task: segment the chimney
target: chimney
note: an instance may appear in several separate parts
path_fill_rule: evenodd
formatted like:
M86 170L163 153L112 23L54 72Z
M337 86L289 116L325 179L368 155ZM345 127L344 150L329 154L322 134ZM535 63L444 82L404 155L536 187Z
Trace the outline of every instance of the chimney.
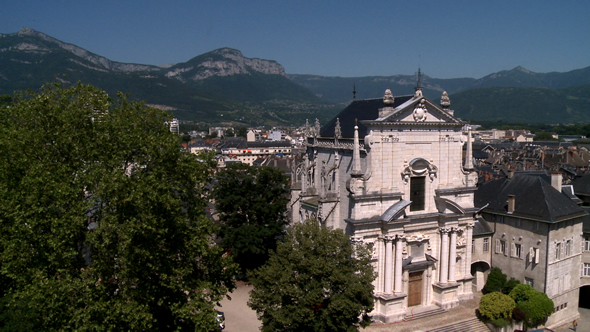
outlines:
M562 191L562 174L558 172L555 172L551 174L551 183L552 187L553 187L560 192Z
M515 195L508 195L508 213L511 214L514 212L515 208Z
M512 179L514 175L514 169L510 168L507 172L507 175L508 179Z

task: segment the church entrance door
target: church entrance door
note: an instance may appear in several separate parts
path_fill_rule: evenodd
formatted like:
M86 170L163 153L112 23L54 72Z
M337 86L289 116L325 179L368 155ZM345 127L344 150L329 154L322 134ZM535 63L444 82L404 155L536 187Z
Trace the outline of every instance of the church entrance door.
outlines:
M422 292L422 279L423 271L418 272L413 272L409 274L408 300L408 306L413 306L421 304Z

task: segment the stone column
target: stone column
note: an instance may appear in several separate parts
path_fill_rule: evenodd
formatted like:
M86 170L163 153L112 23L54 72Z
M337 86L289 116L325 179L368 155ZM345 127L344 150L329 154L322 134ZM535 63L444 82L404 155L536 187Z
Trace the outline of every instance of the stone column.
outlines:
M469 223L466 227L466 242L467 240L466 247L466 255L464 271L464 276L467 277L471 275L471 271L472 247L472 239L473 225Z
M451 230L450 243L449 265L449 280L447 280L451 283L455 283L456 281L456 255L457 257L456 251L457 229L455 228Z
M401 293L402 291L402 258L403 236L398 234L395 249L396 249L395 258L395 273L394 292L397 293Z
M449 251L448 239L448 235L449 229L445 228L440 228L440 232L442 237L441 239L440 270L439 282L442 284L447 284L448 271Z
M385 243L385 263L384 294L392 294L392 275L393 265L392 267L393 261L393 251L392 244L394 237L389 236L385 236L383 239Z

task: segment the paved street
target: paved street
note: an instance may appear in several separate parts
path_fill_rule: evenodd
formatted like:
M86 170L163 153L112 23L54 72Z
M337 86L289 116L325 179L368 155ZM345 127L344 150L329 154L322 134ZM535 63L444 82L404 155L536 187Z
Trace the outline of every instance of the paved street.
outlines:
M579 308L580 318L578 322L577 332L590 332L590 309L588 308ZM573 328L572 327L571 322L569 323L561 326L553 330L556 332L573 332Z
M252 288L252 285L247 285L242 282L236 284L237 288L231 294L231 300L225 299L220 302L222 306L217 308L218 310L224 312L225 316L226 326L224 332L258 332L261 325L260 321L256 318L256 313L247 306L247 302L249 298L249 292Z

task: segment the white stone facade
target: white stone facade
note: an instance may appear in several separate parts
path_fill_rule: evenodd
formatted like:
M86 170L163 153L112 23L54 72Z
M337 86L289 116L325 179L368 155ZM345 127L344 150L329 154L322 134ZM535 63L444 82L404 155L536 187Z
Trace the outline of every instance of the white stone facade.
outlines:
M423 310L456 307L461 300L472 298L471 253L474 206L473 199L477 178L471 163L471 149L463 156L463 147L469 140L464 123L455 118L449 108L448 98L444 94L439 106L422 96L418 87L415 95L394 98L388 90L382 100L355 101L334 120L320 131L318 124L308 130L308 148L303 162L293 168L291 211L295 222L314 216L325 226L344 229L354 241L369 244L373 251L373 265L378 275L375 281L375 307L373 318L386 322L400 321L415 307L420 306ZM352 128L344 126L353 126L353 135L342 135ZM363 119L355 125L356 112ZM359 123L367 130L359 134Z

